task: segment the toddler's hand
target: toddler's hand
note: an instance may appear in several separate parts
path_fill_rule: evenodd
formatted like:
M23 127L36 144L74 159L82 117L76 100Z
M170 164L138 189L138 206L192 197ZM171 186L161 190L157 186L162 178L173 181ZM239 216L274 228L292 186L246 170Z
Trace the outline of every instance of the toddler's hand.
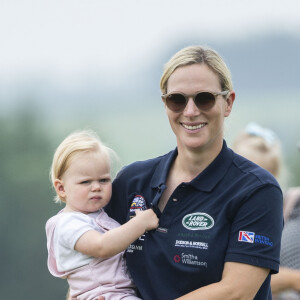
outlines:
M158 227L159 221L159 220L157 216L152 209L146 209L148 210L140 211L142 210L137 210L135 211L136 215L136 217L140 219L145 225L145 231L149 231Z

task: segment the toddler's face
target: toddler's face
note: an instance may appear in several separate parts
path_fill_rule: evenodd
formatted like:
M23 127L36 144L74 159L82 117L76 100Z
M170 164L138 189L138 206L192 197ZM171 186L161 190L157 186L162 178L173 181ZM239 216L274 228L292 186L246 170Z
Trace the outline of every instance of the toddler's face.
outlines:
M65 195L64 197L66 201L66 207L64 211L77 211L85 213L94 212L107 205L110 200L112 191L112 186L109 163L107 157L97 151L81 153L73 158L69 167L63 176L61 180Z

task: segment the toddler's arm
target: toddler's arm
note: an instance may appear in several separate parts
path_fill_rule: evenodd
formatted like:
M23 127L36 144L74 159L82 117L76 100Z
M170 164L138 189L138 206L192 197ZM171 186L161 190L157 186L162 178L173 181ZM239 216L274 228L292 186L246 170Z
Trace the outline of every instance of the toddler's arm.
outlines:
M136 211L136 217L132 218L126 223L119 227L113 229L103 234L102 234L95 230L88 231L81 236L78 240L75 245L75 250L87 255L95 257L107 258L115 255L126 249L126 248L138 238L146 231L154 229L158 227L158 219L156 215L152 209L148 209L144 211Z

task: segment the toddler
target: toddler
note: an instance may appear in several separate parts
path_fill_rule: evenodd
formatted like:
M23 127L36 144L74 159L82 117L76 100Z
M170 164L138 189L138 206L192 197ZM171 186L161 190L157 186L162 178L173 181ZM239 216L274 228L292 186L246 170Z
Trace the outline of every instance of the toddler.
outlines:
M104 145L92 131L79 131L71 134L60 144L54 155L51 170L51 179L56 192L56 202L62 202L66 205L59 213L48 220L46 224L46 228L48 255L48 267L51 274L57 277L67 278L70 288L70 298L79 300L96 299L100 296L104 296L106 300L113 300L124 299L128 300L141 299L136 296L135 287L127 272L123 255L125 249L145 232L157 228L158 224L158 218L152 209L135 211L137 215L121 226L107 215L103 209L110 201L112 190L112 183L110 171L110 159L112 150Z

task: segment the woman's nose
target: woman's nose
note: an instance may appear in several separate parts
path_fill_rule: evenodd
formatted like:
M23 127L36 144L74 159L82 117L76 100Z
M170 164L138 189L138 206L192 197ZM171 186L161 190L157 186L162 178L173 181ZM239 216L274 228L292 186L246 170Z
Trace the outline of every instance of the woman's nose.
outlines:
M183 113L186 116L192 116L199 115L200 113L200 112L194 101L192 97L189 97L188 101L184 110Z

